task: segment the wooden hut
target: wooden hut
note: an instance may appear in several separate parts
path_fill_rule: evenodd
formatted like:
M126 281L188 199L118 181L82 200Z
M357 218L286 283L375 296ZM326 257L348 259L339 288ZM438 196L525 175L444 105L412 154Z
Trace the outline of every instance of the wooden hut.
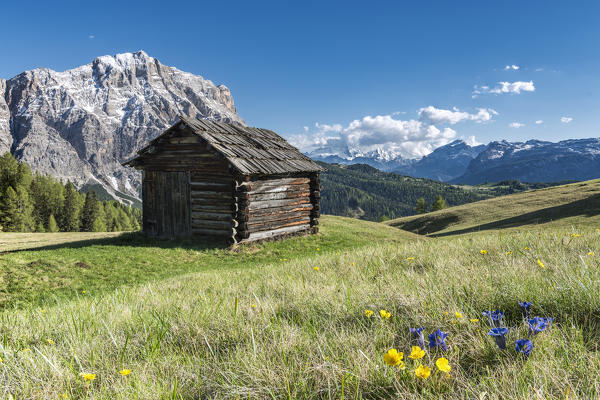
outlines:
M323 169L273 131L225 123L180 117L180 120L138 152L138 156L123 164L142 170L143 229L148 235L166 238L198 236L223 239L231 243L236 243L275 238L291 234L316 233L320 211L319 203L320 193L319 172Z

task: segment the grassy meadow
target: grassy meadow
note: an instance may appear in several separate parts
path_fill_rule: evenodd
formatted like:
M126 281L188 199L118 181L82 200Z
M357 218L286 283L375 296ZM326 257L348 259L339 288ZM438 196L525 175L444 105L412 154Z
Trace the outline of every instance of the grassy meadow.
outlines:
M438 238L425 238L385 225L337 217L325 217L319 235L232 249L194 247L194 243L146 241L140 235L129 235L1 253L2 297L0 316L0 398L29 399L195 399L199 398L316 399L441 398L488 399L587 399L600 397L600 292L599 232L593 223L572 224L572 220L505 230L490 230ZM448 351L427 347L423 359L411 360L411 327L425 327L425 335L439 329L447 333ZM504 323L508 328L506 351L497 348L482 310L504 310ZM555 318L550 328L530 337L518 301L532 301L532 315ZM385 364L383 355L393 347L404 353L405 370ZM535 347L528 358L515 352L515 339L530 338ZM435 363L440 356L449 359L450 373L439 371ZM415 370L420 363L432 369L427 380L416 376ZM390 318L381 318L380 309L390 313ZM364 310L375 312L369 318Z
M600 224L600 179L569 184L493 198L469 204L449 208L434 212L395 219L384 223L408 231L429 236L444 236L483 231L516 228L521 230L525 226L533 226L543 224L549 228L559 227L567 225L587 225Z

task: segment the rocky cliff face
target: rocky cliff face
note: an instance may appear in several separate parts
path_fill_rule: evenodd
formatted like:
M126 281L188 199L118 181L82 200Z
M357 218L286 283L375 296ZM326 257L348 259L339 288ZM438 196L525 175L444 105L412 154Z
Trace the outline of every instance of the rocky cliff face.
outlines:
M245 124L237 114L229 88L223 85L217 86L201 77L162 64L142 51L96 58L92 63L68 71L58 72L47 69L37 69L25 72L7 81L0 80L0 152L11 151L17 158L30 164L35 170L64 179L69 179L79 186L99 183L115 196L119 192L139 198L140 176L135 170L120 166L122 162L134 156L135 152L173 123L178 115L219 120Z

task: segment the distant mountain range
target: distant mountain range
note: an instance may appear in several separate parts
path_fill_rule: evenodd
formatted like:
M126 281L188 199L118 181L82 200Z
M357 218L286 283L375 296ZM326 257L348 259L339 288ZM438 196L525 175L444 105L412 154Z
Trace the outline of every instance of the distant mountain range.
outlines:
M510 180L518 180L522 182L552 182L568 180L584 180L600 178L600 138L574 139L557 142L534 140L523 142L493 141L486 145L471 146L460 139L438 148L428 155L416 160L409 160L398 157L389 157L384 151L374 152L369 155L352 156L352 152L348 151L336 154L332 153L331 149L318 149L307 154L314 159L330 163L349 164L367 164L383 171L453 183L472 184Z

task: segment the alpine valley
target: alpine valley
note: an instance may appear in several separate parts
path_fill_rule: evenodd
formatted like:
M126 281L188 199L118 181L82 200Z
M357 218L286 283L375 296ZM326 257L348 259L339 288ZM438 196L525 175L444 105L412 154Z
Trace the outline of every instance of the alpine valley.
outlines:
M176 120L179 115L245 124L236 111L231 93L225 85L217 85L199 76L162 64L142 51L95 58L91 63L63 72L40 68L24 72L8 80L0 79L0 154L9 151L19 160L28 163L34 170L73 182L79 188L94 187L117 199L134 201L140 198L141 176L137 171L120 165ZM315 160L338 164L367 164L382 171L452 183L473 184L511 180L526 182L552 182L570 180L585 180L600 177L600 139L576 139L554 143L536 140L519 143L499 141L473 147L460 139L438 148L421 159L406 159L381 149L367 153L341 146L321 148L307 154Z

